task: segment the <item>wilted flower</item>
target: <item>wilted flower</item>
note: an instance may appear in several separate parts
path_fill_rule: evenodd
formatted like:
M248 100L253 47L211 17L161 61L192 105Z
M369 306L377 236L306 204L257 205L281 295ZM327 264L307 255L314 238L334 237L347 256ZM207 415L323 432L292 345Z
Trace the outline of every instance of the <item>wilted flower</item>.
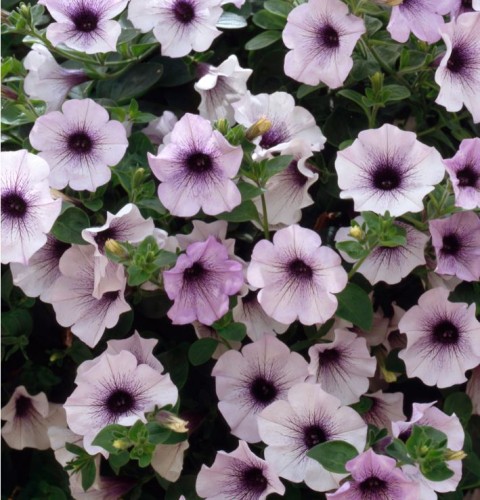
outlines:
M51 167L51 173L49 178L50 186L61 190L68 185L73 189L95 191L100 186L108 182L111 177L111 170L107 167L116 165L123 157L128 145L125 129L120 122L113 120L109 121L108 113L104 108L91 99L73 100L64 103L61 111L54 111L40 117L36 120L29 137L32 146L40 152L39 156L45 159Z
M24 150L1 153L2 166L1 171L1 228L2 264L17 262L27 265L31 256L47 243L47 235L61 211L61 199L52 199L49 188L48 177L50 173L49 165L41 158Z
M285 45L291 50L286 55L284 68L285 74L298 81L311 85L318 85L321 81L331 88L336 88L341 86L347 77L353 65L352 53L359 38L366 32L365 25L362 19L348 13L348 7L339 0L311 0L307 3L297 6L289 13L286 25L282 35Z

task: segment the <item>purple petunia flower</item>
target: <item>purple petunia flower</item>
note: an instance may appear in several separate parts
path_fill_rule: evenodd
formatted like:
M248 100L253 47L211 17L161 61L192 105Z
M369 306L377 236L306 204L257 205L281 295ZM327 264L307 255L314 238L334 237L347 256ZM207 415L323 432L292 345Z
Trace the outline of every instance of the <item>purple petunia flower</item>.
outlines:
M185 254L179 256L174 268L163 272L165 290L170 299L174 300L174 304L170 309L167 314L174 324L186 324L197 320L206 325L210 325L220 318L228 311L229 303L229 296L237 293L241 288L244 282L242 266L239 262L229 259L227 249L211 235L205 242L199 242L189 245Z
M480 11L480 0L455 0L452 9L450 13L450 18L455 18L462 14L467 12Z
M262 240L255 245L252 255L252 259L247 272L247 278L250 284L261 289L258 295L258 301L269 316L282 323L289 324L298 319L302 324L311 325L317 323L324 323L335 313L338 303L334 294L340 292L347 285L347 274L341 266L341 257L331 249L322 245L319 235L314 231L293 225L279 231L274 235L273 242Z
M66 101L62 107L62 111L54 111L40 117L36 120L29 137L32 146L40 152L39 156L45 159L51 167L51 173L49 178L50 186L61 190L68 185L74 190L88 190L94 192L100 186L107 183L111 177L111 170L107 167L116 165L123 157L128 146L128 142L125 130L120 122L113 120L109 121L108 113L104 108L91 99L74 100Z
M474 138L470 139L465 139L461 142L459 150L453 158L445 160L446 169L450 177L455 195L455 205L467 210L471 209L480 208L480 138Z
M478 35L480 28L480 12L464 13L453 21L443 26L440 31L446 45L447 50L435 74L435 81L441 86L436 102L452 112L460 111L464 104L472 115L474 123L480 122L480 42Z
M47 235L61 211L61 199L52 199L49 188L48 177L50 173L49 166L45 160L24 150L1 153L2 166L1 171L1 228L2 264L17 262L27 265L31 257L47 243Z
M90 54L116 51L116 44L121 32L121 28L119 23L110 19L121 13L127 5L128 0L39 0L39 4L46 6L52 16L57 22L50 24L47 29L46 35L49 41L55 46L63 43L72 49Z
M448 302L448 291L443 288L434 288L424 293L419 299L418 304L407 311L399 322L399 331L407 335L407 348L399 352L399 357L404 360L408 377L418 377L427 385L442 388L466 382L465 372L480 364L480 325L475 316L475 304L458 303Z
M311 85L318 85L321 81L331 88L337 88L341 86L347 77L353 65L352 53L358 40L366 31L365 25L362 19L348 13L348 7L339 0L311 0L307 3L297 6L289 13L286 26L282 34L284 43L290 50L286 55L284 68L285 74L298 81Z
M159 152L157 156L148 153L149 165L161 183L158 189L158 195L162 203L172 215L183 216L194 216L201 208L207 215L216 215L225 211L230 211L241 203L241 194L232 179L238 173L243 155L241 147L234 147L217 131L212 129L211 123L202 117L188 113L178 121L169 137L169 142Z
M437 259L437 266L435 270L438 274L454 275L460 279L467 281L478 281L480 278L480 218L473 212L458 212L445 219L437 219L429 222L429 227Z
M436 149L425 145L416 140L416 135L389 124L385 124L381 128L362 131L351 146L337 153L335 167L337 172L341 198L353 198L356 211L372 211L379 214L389 211L391 215L398 216L409 212L418 212L424 209L422 200L425 195L433 190L435 185L443 179L445 170L441 157Z

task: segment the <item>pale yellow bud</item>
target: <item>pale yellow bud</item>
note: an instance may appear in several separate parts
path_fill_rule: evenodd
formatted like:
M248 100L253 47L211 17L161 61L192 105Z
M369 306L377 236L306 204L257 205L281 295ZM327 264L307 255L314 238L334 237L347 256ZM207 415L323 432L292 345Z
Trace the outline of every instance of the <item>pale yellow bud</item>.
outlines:
M392 7L400 5L405 1L403 0L373 0L375 4L390 6L388 7Z
M467 455L463 450L455 451L451 450L447 450L444 455L444 459L447 461L454 460L461 460L466 459Z
M250 141L262 135L267 132L271 128L272 124L270 120L265 117L261 117L259 120L248 128L244 136Z
M121 258L125 258L128 256L128 252L116 241L113 239L108 239L105 243L105 248L111 253L116 256Z
M156 416L156 420L163 426L177 433L186 433L188 430L188 422L173 414L167 411L160 411Z
M112 446L115 448L120 450L124 450L129 448L130 444L127 440L121 439L117 439L113 441Z
M350 228L349 235L359 241L363 239L364 235L364 233L360 226L354 226Z

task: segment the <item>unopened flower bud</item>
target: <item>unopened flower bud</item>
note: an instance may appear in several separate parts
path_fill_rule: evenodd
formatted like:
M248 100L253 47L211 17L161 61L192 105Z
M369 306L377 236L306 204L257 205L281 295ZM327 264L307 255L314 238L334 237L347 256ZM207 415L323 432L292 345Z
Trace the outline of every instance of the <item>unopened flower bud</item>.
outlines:
M379 5L383 5L387 6L392 7L400 5L405 1L403 0L373 0L374 2L375 3Z
M229 125L228 121L225 119L220 119L216 122L215 126L218 131L223 135L225 135L228 133Z
M466 459L467 455L463 450L455 451L451 450L447 450L444 455L444 459L447 461L456 460L461 460Z
M134 188L138 187L142 185L144 179L145 169L143 168L138 168L135 172L133 176L132 184L133 188Z
M184 433L188 431L188 422L173 414L167 411L160 411L156 416L156 421L163 426L177 433Z
M359 241L363 239L364 235L364 233L360 226L354 226L350 228L349 235Z
M272 124L270 120L265 117L261 117L260 119L248 128L245 134L246 138L251 141L267 132L271 128Z
M112 445L115 449L122 450L128 449L130 445L130 442L126 440L122 439L117 439L113 441Z
M108 239L105 243L105 247L109 252L118 257L122 258L126 258L128 257L128 253L124 247L119 243L113 239Z
M62 358L62 354L60 353L56 352L52 354L51 355L49 359L50 362L53 363L58 360Z

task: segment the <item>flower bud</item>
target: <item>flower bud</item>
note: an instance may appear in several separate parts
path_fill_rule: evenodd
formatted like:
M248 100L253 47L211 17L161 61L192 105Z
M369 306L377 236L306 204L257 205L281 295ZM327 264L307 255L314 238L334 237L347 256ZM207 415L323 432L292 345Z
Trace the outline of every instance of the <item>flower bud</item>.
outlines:
M349 235L359 241L360 241L363 239L364 235L364 233L360 226L354 226L350 228Z
M271 128L272 124L270 120L265 117L261 117L260 119L248 128L244 136L250 141L262 135L267 132Z
M456 460L461 460L466 459L467 455L463 450L455 451L451 450L447 450L444 455L444 459L447 461Z
M158 423L174 432L179 433L184 433L188 431L188 422L173 414L167 411L162 410L156 415L156 419Z
M392 7L400 5L405 1L403 0L373 0L374 2L375 3L379 5L383 5L387 6Z
M111 253L117 257L122 258L126 258L128 257L128 253L126 249L119 243L113 239L108 239L105 243L105 248Z
M128 449L130 446L130 442L124 439L117 439L113 441L112 445L115 449L122 450Z

